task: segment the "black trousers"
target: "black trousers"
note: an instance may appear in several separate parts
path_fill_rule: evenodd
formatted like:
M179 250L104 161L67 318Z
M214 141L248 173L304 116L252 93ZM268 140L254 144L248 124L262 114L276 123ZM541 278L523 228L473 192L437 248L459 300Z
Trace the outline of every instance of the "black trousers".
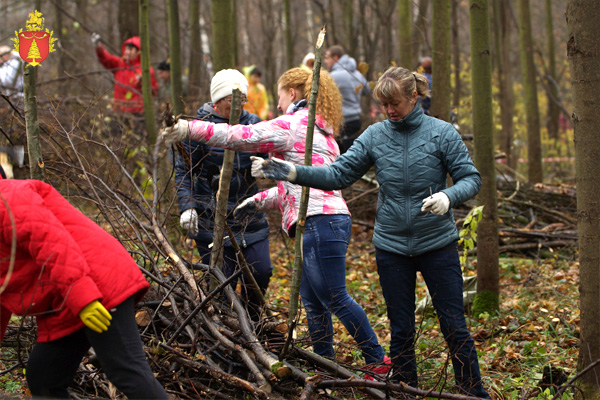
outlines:
M154 376L146 359L141 340L134 316L134 301L133 296L109 312L112 316L111 324L106 332L99 334L86 327L58 340L36 344L29 357L26 373L29 388L34 398L70 398L67 390L72 382L78 367L90 347L94 348L103 371L111 382L130 399L170 399L164 389Z

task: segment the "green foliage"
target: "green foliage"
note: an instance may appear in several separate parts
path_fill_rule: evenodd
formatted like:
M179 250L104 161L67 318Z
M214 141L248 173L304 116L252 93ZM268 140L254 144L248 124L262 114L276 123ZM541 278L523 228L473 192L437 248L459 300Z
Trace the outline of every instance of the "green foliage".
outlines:
M474 249L477 238L477 227L483 216L483 206L477 206L470 211L463 223L463 228L459 232L459 238L458 244L463 246L464 251L460 257L461 265L466 268L468 250L469 251Z

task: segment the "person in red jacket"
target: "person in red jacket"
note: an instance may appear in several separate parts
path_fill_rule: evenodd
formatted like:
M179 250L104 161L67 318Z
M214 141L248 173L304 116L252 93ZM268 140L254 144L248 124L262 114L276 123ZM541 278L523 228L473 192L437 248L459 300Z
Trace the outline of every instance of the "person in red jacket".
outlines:
M114 86L114 107L116 111L126 112L136 114L143 114L142 79L141 63L140 61L141 47L140 39L138 36L132 37L123 42L121 49L123 55L119 57L110 53L100 44L101 37L95 33L92 36L92 42L94 45L97 58L102 65L113 72L115 81ZM150 67L151 81L151 85L153 94L158 93L158 84L155 78L154 70Z
M37 342L28 359L26 374L29 389L34 397L55 398L70 398L68 390L83 356L93 347L104 373L113 384L130 399L168 399L166 392L154 376L146 360L134 315L134 305L148 289L149 285L135 262L123 246L112 236L70 204L57 190L42 181L0 179L0 343L12 314L36 317L38 332Z

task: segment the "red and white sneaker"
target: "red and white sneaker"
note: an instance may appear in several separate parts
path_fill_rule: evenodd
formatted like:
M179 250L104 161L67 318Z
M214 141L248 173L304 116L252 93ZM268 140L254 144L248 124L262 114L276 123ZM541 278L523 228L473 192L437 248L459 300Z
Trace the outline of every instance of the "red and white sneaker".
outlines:
M387 375L391 369L392 365L391 359L385 355L382 363L372 364L365 366L366 372L364 376L364 379L373 381L377 379L372 376L376 374L379 375Z

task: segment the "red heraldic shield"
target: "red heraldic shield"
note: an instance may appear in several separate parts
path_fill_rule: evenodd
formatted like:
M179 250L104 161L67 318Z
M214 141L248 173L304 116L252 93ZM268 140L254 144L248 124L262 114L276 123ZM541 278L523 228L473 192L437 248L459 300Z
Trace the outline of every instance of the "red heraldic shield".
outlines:
M19 53L22 59L33 66L39 65L44 60L48 57L49 51L49 41L50 35L48 32L40 31L27 31L19 33Z

